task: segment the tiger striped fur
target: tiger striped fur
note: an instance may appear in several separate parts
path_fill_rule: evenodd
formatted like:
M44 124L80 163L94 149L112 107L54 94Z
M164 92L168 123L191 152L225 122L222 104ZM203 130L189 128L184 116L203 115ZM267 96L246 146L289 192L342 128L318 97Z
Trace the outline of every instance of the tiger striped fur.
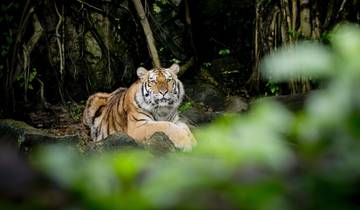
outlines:
M142 67L137 68L137 74L139 79L128 88L119 88L111 93L96 93L88 98L83 115L83 124L90 128L90 133L91 137L94 141L98 141L107 137L107 136L117 132L123 132L134 138L139 143L144 144L156 132L163 132L167 135L177 148L184 150L190 150L196 142L190 130L187 125L179 120L177 109L181 102L184 95L184 90L183 85L177 77L180 66L174 63L170 68L154 68L149 71Z

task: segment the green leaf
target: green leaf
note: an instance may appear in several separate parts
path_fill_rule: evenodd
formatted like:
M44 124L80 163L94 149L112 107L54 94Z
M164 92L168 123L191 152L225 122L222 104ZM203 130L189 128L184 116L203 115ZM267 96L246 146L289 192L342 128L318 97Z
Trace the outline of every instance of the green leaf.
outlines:
M188 110L193 106L191 102L187 102L183 103L179 108L179 111L182 112L184 112Z
M155 3L153 3L153 10L155 14L159 14L161 12L161 8Z
M229 55L230 53L230 49L222 49L219 51L219 55Z
M350 70L350 71L354 70L353 73L360 74L360 61L359 57L360 53L360 29L358 25L343 24L339 26L333 31L333 35L331 38L331 43L333 44L334 48L339 54L340 58L344 59L345 66L341 66L345 71Z
M33 70L30 74L29 78L29 82L32 82L35 78L37 74L36 68L33 68Z
M176 63L177 64L181 63L181 61L175 58L173 58L170 60L172 63Z

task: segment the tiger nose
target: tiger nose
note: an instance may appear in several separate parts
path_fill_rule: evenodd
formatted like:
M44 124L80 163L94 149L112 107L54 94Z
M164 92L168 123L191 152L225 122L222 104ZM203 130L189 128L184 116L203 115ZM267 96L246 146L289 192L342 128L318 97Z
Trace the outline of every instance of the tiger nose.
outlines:
M164 95L169 91L166 89L160 89L159 92L163 95Z

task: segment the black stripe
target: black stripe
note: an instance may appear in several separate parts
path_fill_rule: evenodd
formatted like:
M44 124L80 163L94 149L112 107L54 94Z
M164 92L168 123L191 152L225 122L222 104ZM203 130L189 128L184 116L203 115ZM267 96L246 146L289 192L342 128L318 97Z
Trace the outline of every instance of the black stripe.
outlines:
M141 88L142 94L143 98L144 96L144 88L145 88L143 83Z
M177 98L180 99L180 84L181 83L177 82Z
M118 108L121 107L122 107L123 101L125 97L124 96L123 97L124 93L118 101L118 103L116 107L116 114L112 115L116 117L115 118L114 122L116 122L116 124L120 124L121 123L121 119L123 114L123 109ZM117 119L116 116L119 116ZM115 128L117 128L116 125Z
M95 137L97 140L99 133L99 131L100 127L97 127L95 131Z
M143 109L143 108L139 102L135 94L134 99L134 100L139 108Z
M116 103L117 101L116 105L115 109L116 107L116 110L122 101L122 96L125 94L123 93L121 94L119 94L116 99Z
M114 131L118 130L116 128L114 116L113 110L110 117L111 119L111 124ZM108 133L110 134L110 130ZM110 124L110 121L109 122Z
M146 119L140 119L136 118L133 114L131 117L136 121L138 122L141 121L149 121Z
M139 113L144 115L150 118L150 119L154 119L153 115L150 113L149 114L144 112L139 112Z
M94 117L92 119L92 125L93 125L96 118L99 117L102 113L103 108L104 110L105 105L103 105L99 106L99 107L95 113Z

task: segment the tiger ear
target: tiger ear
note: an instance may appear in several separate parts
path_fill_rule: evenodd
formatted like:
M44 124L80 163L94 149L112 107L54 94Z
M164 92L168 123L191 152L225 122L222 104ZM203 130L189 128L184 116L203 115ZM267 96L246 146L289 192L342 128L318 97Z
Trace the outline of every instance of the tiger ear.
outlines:
M175 74L176 75L180 70L180 66L178 64L174 64L170 66L169 70Z
M141 79L143 79L146 75L148 73L148 69L147 71L144 67L139 67L137 70L137 76Z

